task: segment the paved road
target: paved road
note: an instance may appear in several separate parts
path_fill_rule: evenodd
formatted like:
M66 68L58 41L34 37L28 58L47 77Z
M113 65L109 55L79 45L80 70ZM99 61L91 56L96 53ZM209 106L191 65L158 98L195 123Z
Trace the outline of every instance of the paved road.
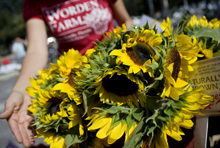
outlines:
M24 148L24 146L23 145L18 143L14 137L8 125L6 120L0 120L0 148L6 148L9 142L11 142L19 148ZM0 81L0 112L1 114L4 110L4 105L5 101L9 95L13 86L15 83L17 79L17 77L13 77L13 78L8 79L4 81ZM35 146L43 142L43 139L36 139L36 143Z

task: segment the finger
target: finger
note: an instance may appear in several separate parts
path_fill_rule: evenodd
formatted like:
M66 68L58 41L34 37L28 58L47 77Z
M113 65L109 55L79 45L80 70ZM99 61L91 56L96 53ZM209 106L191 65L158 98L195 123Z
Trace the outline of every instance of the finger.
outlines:
M26 147L29 147L30 145L30 144L27 133L27 128L24 122L23 124L19 124L19 128L22 136L23 141L23 145Z
M22 136L19 129L18 123L15 119L11 118L8 120L8 123L12 132L14 135L16 139L19 143L22 143L23 141Z
M7 107L5 107L5 111L1 114L0 115L0 119L6 119L10 118L10 117L12 114L13 113L15 104L11 103L13 104L7 105L7 102L5 106Z
M31 125L33 124L33 120L29 121L31 122L26 122L25 121L24 126L26 129L27 136L30 143L32 146L35 142L33 129L35 128Z
M29 128L31 129L33 135L36 136L37 135L36 130L36 125L33 125L34 121L34 120L33 118L30 122L30 126L31 125Z
M37 135L36 130L36 125L33 125L35 120L32 116L32 114L28 109L28 113L27 114L32 118L30 119L29 120L29 127L28 127L32 132L32 133L34 136Z

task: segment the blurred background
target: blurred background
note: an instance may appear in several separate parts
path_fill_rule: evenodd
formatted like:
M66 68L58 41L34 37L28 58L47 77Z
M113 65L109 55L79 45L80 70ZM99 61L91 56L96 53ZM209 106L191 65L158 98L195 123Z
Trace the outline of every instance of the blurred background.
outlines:
M140 24L142 18L144 14L150 17L155 18L159 21L161 21L168 16L170 17L174 27L183 16L185 11L187 11L191 14L196 14L198 18L204 15L206 16L208 20L217 17L217 6L218 0L123 0L127 9L135 24ZM23 0L0 0L0 57L5 56L11 54L11 47L13 40L17 37L23 38L25 42L26 36L25 25L23 21L22 14L22 10Z
M22 16L22 12L23 0L0 0L0 95L0 113L4 112L4 103L10 93L13 86L19 74L19 70L21 69L21 64L17 62L13 55L12 49L12 45L15 41L16 37L20 37L20 41L23 45L25 51L27 46L25 25ZM169 17L174 27L177 25L184 15L185 11L191 14L191 15L195 14L197 17L197 19L204 15L209 20L216 18L219 11L220 11L218 6L220 2L220 0L123 0L128 12L132 18L134 23L142 27L147 21L152 21L157 18L158 24L163 21L166 17ZM22 145L17 143L14 137L9 128L6 120L0 120L0 148L23 148ZM56 40L50 36L48 31L48 37L47 44L48 42L49 59L48 63L56 61L57 55L56 49L57 47ZM35 145L37 145L43 141L40 138Z

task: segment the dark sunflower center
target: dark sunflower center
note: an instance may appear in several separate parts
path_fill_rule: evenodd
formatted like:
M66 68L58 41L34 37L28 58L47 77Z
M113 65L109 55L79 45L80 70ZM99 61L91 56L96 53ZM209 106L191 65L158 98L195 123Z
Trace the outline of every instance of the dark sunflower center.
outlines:
M146 81L147 81L146 84L146 85L153 84L151 83L155 82L155 78L154 77L150 77L149 73L147 72L148 73L143 73L143 75Z
M138 42L136 45L130 48L126 48L128 49L126 51L129 56L133 61L133 62L138 65L142 65L148 60L152 58L150 56L154 55L154 52L148 44Z
M55 114L60 111L59 106L59 104L63 101L57 98L52 98L48 101L47 110L46 114L51 114L49 115Z
M181 58L178 51L176 50L178 49L172 48L170 49L169 49L167 54L165 63L164 67L166 67L170 65L168 64L174 63L173 68L172 77L175 79L173 80L177 80L180 69L181 62Z
M206 57L205 54L200 51L199 54L205 55L202 57L198 57L198 60L202 60L207 58Z
M135 93L138 89L138 85L127 78L128 77L124 75L120 75L114 74L110 79L110 76L106 76L103 80L102 84L106 91L113 93L119 96L127 96Z

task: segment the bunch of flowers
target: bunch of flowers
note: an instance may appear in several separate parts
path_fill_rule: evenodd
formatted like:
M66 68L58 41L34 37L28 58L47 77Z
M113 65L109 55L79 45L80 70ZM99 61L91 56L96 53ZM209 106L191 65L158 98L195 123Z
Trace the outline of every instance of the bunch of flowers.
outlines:
M193 70L191 64L203 58L210 58L218 55L220 35L219 21L215 19L209 22L204 17L198 20L194 17L186 15L184 19L180 22L176 30L173 30L169 17L161 23L162 33L158 33L156 28L150 28L148 24L143 27L134 26L128 29L124 26L116 28L112 33L107 33L103 41L98 41L93 49L88 49L85 55L81 55L77 50L71 49L60 57L56 63L51 63L51 68L40 70L36 79L30 78L31 86L27 88L29 95L33 97L32 104L29 108L35 118L35 125L37 125L37 137L46 137L45 142L49 144L51 148L98 148L111 147L116 141L123 140L122 148L144 148L147 146L154 148L165 148L169 147L167 136L171 137L178 141L182 140L183 132L181 128L191 129L193 125L192 119L195 113L201 115L200 110L207 106L209 101L212 101L212 97L204 93L205 89L192 89L191 84L187 83L186 79Z

